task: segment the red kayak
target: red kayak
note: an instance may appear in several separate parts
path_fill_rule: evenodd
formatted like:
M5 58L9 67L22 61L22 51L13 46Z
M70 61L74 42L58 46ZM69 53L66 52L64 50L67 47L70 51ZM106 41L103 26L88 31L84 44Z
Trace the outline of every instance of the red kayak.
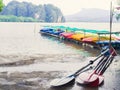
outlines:
M64 32L59 35L65 38L70 39L71 39L71 36L75 33L69 32Z

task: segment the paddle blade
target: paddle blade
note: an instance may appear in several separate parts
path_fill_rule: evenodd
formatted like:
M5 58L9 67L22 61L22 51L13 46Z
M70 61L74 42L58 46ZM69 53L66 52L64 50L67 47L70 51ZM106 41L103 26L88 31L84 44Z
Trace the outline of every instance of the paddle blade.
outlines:
M104 81L104 76L100 75L99 78L99 85L101 85Z
M69 76L61 78L55 79L50 82L50 86L55 87L62 86L68 84L74 80L76 78L74 77L76 76L72 75L70 76Z
M91 75L90 73L86 72L85 72L81 74L76 78L76 82L81 85L84 85L93 87L98 86L104 81L104 77L102 76L101 76L94 74Z

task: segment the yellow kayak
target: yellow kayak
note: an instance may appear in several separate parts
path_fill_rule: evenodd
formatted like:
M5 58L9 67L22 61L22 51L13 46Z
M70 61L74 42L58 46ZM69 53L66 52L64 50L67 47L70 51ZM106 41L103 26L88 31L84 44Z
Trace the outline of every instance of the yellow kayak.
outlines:
M86 35L85 35L81 33L82 34L78 33L73 35L72 34L71 38L78 41L82 41L83 38L86 38L92 36L88 34Z

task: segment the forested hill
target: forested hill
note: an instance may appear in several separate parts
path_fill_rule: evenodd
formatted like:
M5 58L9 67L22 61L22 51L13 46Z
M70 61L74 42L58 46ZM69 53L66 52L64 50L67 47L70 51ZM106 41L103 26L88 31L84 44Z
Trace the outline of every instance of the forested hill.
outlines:
M4 7L1 13L0 13L1 15L5 15L6 17L6 15L11 16L11 15L17 17L15 16L20 17L24 17L28 18L28 17L36 20L42 22L65 22L65 19L60 9L50 4L38 5L38 6L31 3L25 2L11 1L12 2L8 3L8 5Z

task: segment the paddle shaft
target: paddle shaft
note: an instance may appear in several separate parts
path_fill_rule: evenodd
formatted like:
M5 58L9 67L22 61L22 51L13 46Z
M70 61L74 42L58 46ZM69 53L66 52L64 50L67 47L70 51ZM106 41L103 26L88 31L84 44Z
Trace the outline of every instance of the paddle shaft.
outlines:
M111 54L108 59L104 64L99 72L99 75L101 75L105 72L112 62L114 58L115 57Z
M112 62L114 58L115 55L117 54L113 48L111 49L113 49L110 55L105 57L107 58L105 59L103 59L100 63L100 67L98 64L97 69L98 67L97 72L98 73L100 74L98 75L102 75L106 70Z
M108 57L109 56L103 56L103 57L99 62L95 68L95 70L94 68L95 73L99 73L99 72L103 66L106 61L107 61Z
M100 59L102 60L100 61L99 62L95 68L96 73L100 73L100 71L102 75L102 70L106 68L105 67L107 68L106 64L107 65L108 65L112 63L112 59L114 58L111 58L118 54L116 52L114 49L115 48L110 47L112 48L109 50L110 56L109 54L102 57L104 58Z
M115 57L112 57L109 63L110 64L105 65L107 66L103 68L102 73L104 73L105 72L112 62L114 58Z
M96 59L90 61L89 64L88 64L75 72L73 75L77 76L77 74L78 76L80 72L84 69L92 64L97 60L109 50L110 49L107 49L99 55Z

